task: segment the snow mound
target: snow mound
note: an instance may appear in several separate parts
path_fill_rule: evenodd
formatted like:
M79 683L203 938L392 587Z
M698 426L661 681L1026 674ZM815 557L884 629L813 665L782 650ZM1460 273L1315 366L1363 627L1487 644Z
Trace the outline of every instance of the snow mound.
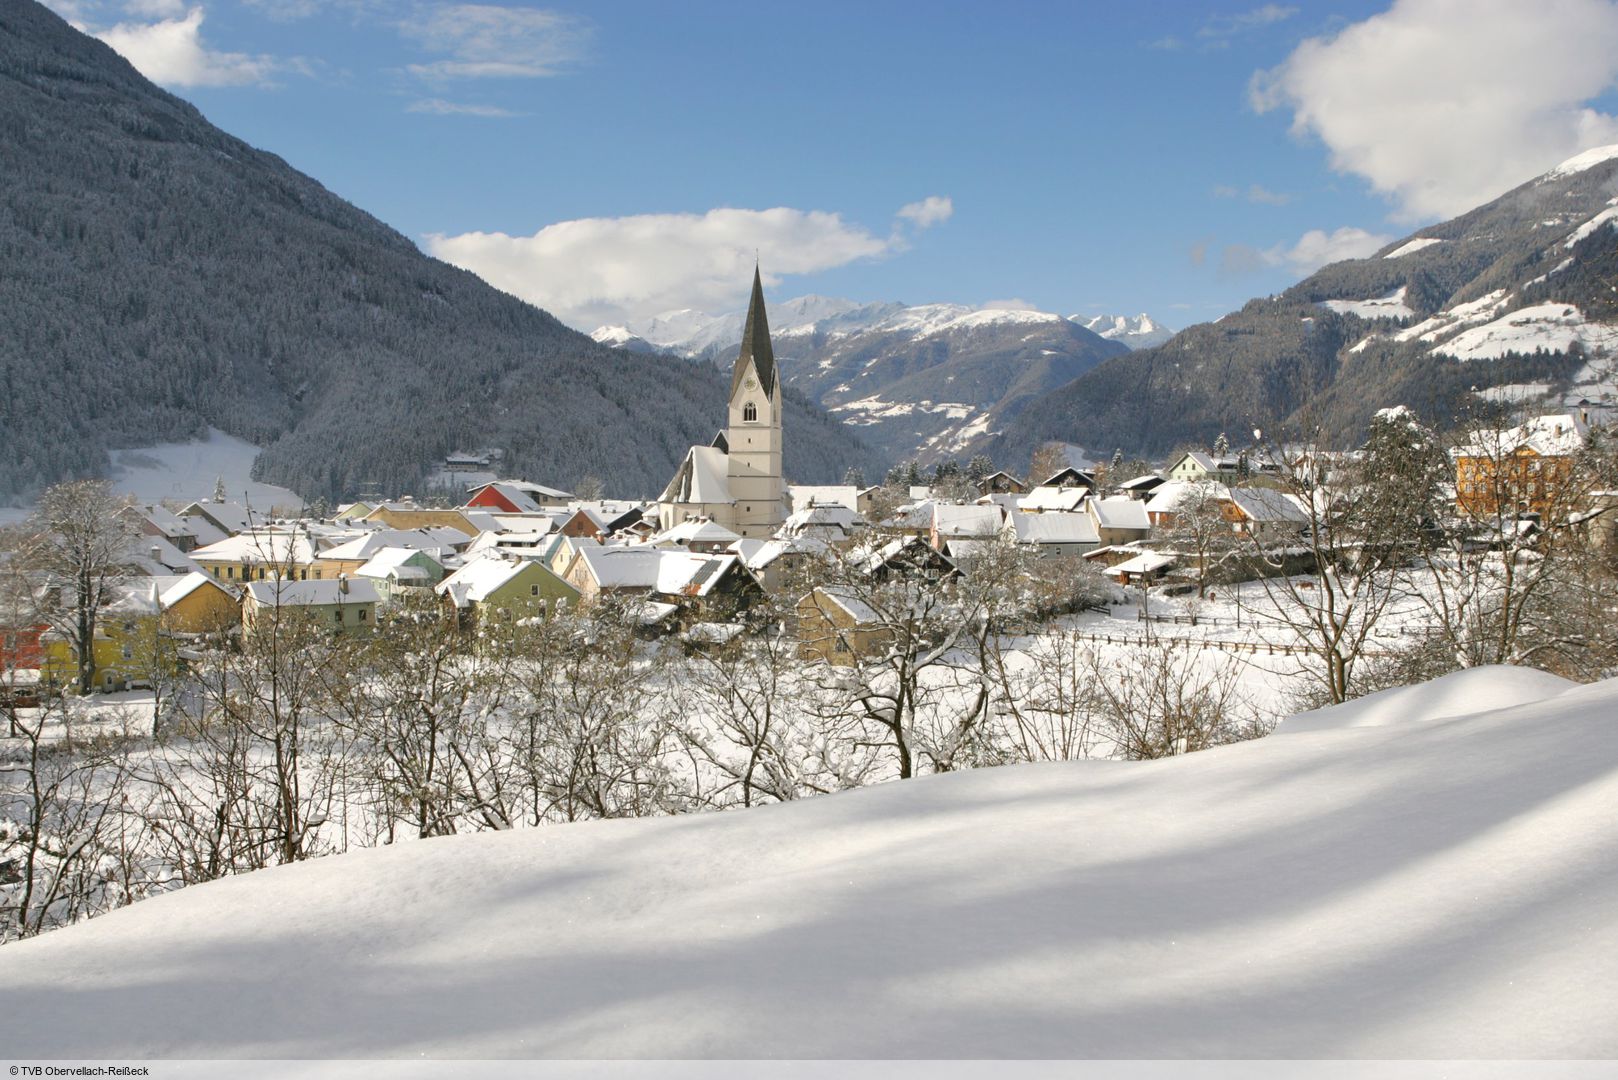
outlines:
M1618 835L1611 822L1618 797L1618 680L1564 691L1535 678L1483 671L1435 693L1430 709L1490 708L1440 724L1399 724L1265 740L1154 762L1027 766L964 772L736 813L598 822L407 843L292 865L191 888L0 950L0 1013L13 1059L114 1060L155 1057L881 1057L1604 1058L1618 1055ZM1507 684L1543 700L1496 709Z
M1275 734L1290 734L1430 721L1439 718L1523 705L1553 697L1578 684L1538 670L1505 666L1489 666L1459 671L1419 685L1385 690L1339 705L1294 715L1281 722Z

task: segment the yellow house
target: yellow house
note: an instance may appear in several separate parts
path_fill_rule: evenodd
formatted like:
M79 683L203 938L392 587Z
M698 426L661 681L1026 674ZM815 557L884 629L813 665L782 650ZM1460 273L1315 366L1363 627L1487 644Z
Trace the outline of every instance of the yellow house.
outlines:
M428 527L446 527L453 528L471 538L475 538L484 530L463 511L456 509L431 509L419 507L412 503L383 503L366 515L364 520L378 522L391 528L404 530Z
M892 640L892 632L880 624L880 616L850 591L836 586L821 586L802 598L797 605L799 656L806 660L819 661L835 666L852 666L858 658L873 653Z
M149 684L154 672L175 665L174 646L177 638L226 630L238 624L240 611L234 591L195 571L187 575L141 579L99 613L93 651L92 686L105 692ZM66 635L53 629L42 637L41 677L65 687L78 678L77 650Z
M289 580L320 580L325 568L318 562L315 544L304 531L279 528L265 528L250 531L192 550L192 559L217 581L232 585L282 578Z

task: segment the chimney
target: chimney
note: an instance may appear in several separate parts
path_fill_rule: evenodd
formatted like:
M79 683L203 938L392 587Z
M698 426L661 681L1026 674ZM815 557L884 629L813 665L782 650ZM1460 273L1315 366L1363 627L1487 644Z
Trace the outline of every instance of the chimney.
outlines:
M149 548L149 554L152 560L155 562L161 563L161 547L154 545Z
M349 591L349 582L347 573L341 573L338 580L340 593L346 595Z

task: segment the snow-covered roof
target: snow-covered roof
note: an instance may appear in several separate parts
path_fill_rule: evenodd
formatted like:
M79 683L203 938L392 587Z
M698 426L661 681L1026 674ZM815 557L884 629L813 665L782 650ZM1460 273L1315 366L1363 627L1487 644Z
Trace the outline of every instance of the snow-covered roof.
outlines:
M788 485L788 494L795 512L810 506L821 506L842 505L852 510L857 507L858 496L863 489L850 485Z
M308 565L317 557L314 545L308 535L301 531L293 532L280 529L258 529L229 537L214 544L195 549L190 553L193 560L200 561L236 562L269 565Z
M578 556L592 578L601 589L651 589L657 585L662 551L645 546L627 547L598 547L580 546Z
M1175 556L1153 552L1147 552L1109 568L1108 573L1131 574L1140 574L1151 573L1173 564L1176 560Z
M209 500L202 500L190 504L181 510L181 516L202 515L229 534L235 534L245 531L264 518L262 514L252 511L240 504L228 501L220 502Z
M1229 490L1229 498L1249 520L1259 523L1283 522L1303 524L1309 520L1307 508L1300 500L1288 493L1266 488L1235 488Z
M1122 490L1133 491L1145 489L1154 489L1159 487L1165 482L1163 478L1154 473L1148 473L1123 482L1117 486Z
M346 561L368 560L388 547L424 551L430 554L437 554L452 546L445 543L442 537L435 534L436 530L422 529L399 530L395 529L379 529L320 552L319 559ZM466 536L456 530L450 530L464 543Z
M1470 457L1503 457L1524 448L1542 456L1567 456L1579 452L1588 434L1588 425L1576 411L1535 416L1522 424L1500 432L1478 432L1471 443L1457 451L1458 455Z
M812 595L829 602L843 611L860 624L868 624L880 622L881 616L851 590L840 586L828 585L817 588Z
M1008 516L1006 528L1021 544L1061 544L1100 543L1095 521L1086 513L1053 512L1049 513L1013 513Z
M489 595L508 583L526 569L538 565L529 561L510 560L496 556L485 555L466 564L435 586L435 592L440 595L449 595L458 607L486 600Z
M787 517L778 531L778 536L789 537L812 531L821 532L831 531L847 535L864 521L853 508L842 504L813 504L797 509Z
M692 446L661 497L660 501L670 503L726 504L734 502L728 487L728 454L720 449L708 446Z
M1149 530L1150 526L1146 504L1142 501L1119 496L1088 500L1085 505L1099 528Z
M1079 509L1090 494L1090 489L1082 486L1063 488L1055 486L1043 485L1016 499L1016 505L1026 511L1071 511Z
M1148 514L1175 513L1182 504L1205 489L1211 498L1228 499L1231 491L1226 485L1211 481L1167 481L1158 486L1149 498L1142 503Z
M991 536L1000 529L1003 521L1003 511L997 505L968 505L934 504L933 525L941 536L965 537L970 536Z
M347 579L335 580L277 580L254 581L247 586L248 594L256 604L274 607L324 606L342 604L362 604L378 602L379 596L372 581Z
M664 595L708 596L731 568L739 563L740 557L734 554L703 554L691 552L665 550L655 553L659 556L654 591Z
M125 564L149 576L159 576L200 572L201 568L192 556L182 552L164 537L142 534L131 539L126 549Z
M392 577L398 580L423 580L430 575L426 569L410 564L411 560L419 557L433 559L432 555L426 552L402 547L387 547L377 552L366 562L355 571L355 575L374 579Z
M741 538L739 534L713 521L703 518L689 518L653 538L651 542L657 545L688 545L694 543L728 545Z
M159 604L165 611L199 589L210 586L217 588L234 598L238 595L234 587L218 582L206 573L196 571L184 575L167 579L153 579L159 581L167 581L159 593Z

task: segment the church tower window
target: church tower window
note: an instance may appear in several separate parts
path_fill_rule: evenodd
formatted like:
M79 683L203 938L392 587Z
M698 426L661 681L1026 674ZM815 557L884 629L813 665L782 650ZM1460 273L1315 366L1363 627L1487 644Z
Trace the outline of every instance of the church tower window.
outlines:
M743 411L743 418L744 422L752 423L757 421L758 415L756 404L751 401L745 404Z

